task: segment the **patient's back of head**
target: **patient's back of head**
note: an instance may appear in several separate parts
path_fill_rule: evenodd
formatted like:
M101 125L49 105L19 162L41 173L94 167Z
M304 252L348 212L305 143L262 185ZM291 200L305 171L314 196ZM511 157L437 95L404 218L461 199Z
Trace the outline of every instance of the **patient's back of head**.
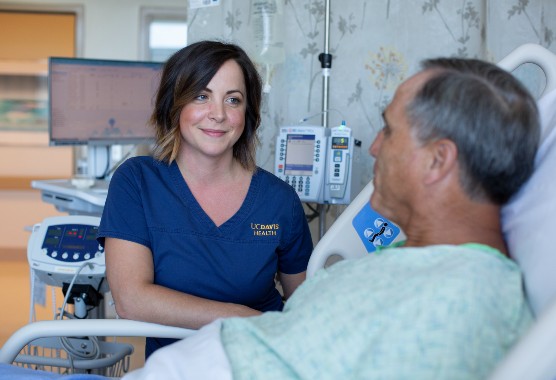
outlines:
M540 131L538 111L535 100L523 85L509 73L490 63L472 59L457 59L442 58L423 61L423 69L432 71L433 75L422 87L408 106L407 114L419 140L425 142L446 138L454 142L457 147L461 186L471 199L478 201L484 201L500 205L506 203L510 198L532 174L535 154L539 143Z

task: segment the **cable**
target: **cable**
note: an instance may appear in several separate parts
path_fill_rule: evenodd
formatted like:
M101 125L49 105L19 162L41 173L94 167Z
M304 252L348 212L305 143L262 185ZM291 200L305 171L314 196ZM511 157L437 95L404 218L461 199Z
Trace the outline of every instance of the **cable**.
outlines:
M104 171L102 175L97 177L96 178L96 179L101 180L105 178L110 168L110 147L108 144L106 147L106 166Z
M35 298L35 290L34 286L35 286L34 270L31 266L30 269L30 285L31 291L30 298L30 306L29 323L35 322L36 316L34 304Z
M31 323L35 321L36 320L36 316L34 303L35 295L35 291L34 287L35 281L34 274L35 276L34 270L31 266L30 268L30 288L31 286L30 302L29 323ZM27 355L31 355L31 345L27 344L25 350L24 350Z
M319 211L310 204L309 203L305 203L306 207L310 209L311 213L312 214L306 214L305 216L308 223L312 222L315 219L319 217ZM331 205L327 205L325 212L326 214L329 210Z
M75 348L67 337L60 337L59 339L62 346L67 352L71 367L74 371L73 359L98 359L101 353L98 338L93 336L94 337L86 337L92 344L92 348L90 352L83 351L83 349ZM69 318L74 318L76 317L64 311L71 293L71 290L80 272L88 265L92 270L94 265L102 266L102 265L89 262L83 262L74 275L67 289L63 304L60 311L59 318L61 321L65 315Z
M29 323L35 322L36 316L34 303L35 299L35 281L34 270L32 266L30 266L30 287L31 291L30 298L31 296L30 302L30 306ZM40 227L41 223L35 223L31 229L31 235L29 239L28 246L33 244L33 239L36 237L32 234Z
M51 303L53 319L56 319L57 312L56 307L56 291L54 287L52 286L50 287L51 295Z
M90 352L84 351L84 347L75 347L70 340L66 337L60 337L60 342L62 346L68 353L68 358L72 364L72 368L73 366L72 359L98 359L101 354L100 346L97 337L94 336L90 337L85 337L90 341L92 345ZM68 315L69 318L75 318L72 316Z
M71 290L79 274L84 268L85 266L89 265L90 269L93 269L93 263L85 262L84 263L80 265L80 266L74 275L69 285L65 295L63 304L61 308L61 311L59 315L60 316L59 320L63 319L63 313L67 304L69 297L71 293Z
M132 152L136 150L136 147L135 147L129 151L116 163L108 170L107 170L103 176L103 178L105 178L114 172L132 153Z
M139 144L135 145L119 160L113 166L109 168L110 160L108 157L107 163L107 167L105 171L102 175L101 177L97 177L97 179L104 179L113 173L129 156L137 150L138 145L142 144ZM143 142L148 143L148 140Z

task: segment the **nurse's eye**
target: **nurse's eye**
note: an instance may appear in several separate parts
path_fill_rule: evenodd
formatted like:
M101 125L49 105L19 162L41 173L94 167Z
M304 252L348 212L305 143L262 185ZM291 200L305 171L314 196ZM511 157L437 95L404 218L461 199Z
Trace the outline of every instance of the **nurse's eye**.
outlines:
M238 105L242 103L242 99L238 97L231 97L227 99L227 102L233 105Z
M389 126L386 124L382 127L382 131L384 135L385 136L389 136L391 134L391 130Z
M196 100L203 101L208 99L208 96L204 94L199 94L201 95L197 95L194 99Z

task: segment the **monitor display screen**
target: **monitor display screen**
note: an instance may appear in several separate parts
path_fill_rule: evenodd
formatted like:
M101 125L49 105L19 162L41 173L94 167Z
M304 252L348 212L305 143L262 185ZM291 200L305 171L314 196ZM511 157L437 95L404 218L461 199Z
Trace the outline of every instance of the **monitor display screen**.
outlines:
M51 145L84 144L148 144L154 141L155 130L147 124L152 111L163 63L156 62L123 61L91 59L50 57L49 62L48 80L49 100L49 139Z
M334 149L348 149L349 147L349 138L345 137L332 137L331 148Z
M284 173L287 175L300 176L311 176L313 171L313 164L315 144L315 135L303 134L288 134L287 139L286 152L285 169Z

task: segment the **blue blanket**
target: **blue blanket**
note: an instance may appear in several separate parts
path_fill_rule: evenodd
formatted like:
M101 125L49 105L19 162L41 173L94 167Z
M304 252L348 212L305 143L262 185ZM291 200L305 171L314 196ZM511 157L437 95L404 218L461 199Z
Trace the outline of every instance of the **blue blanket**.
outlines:
M90 374L78 374L64 375L43 371L29 369L7 364L0 363L0 379L5 380L50 380L54 379L75 380L105 380L109 378L103 376Z

